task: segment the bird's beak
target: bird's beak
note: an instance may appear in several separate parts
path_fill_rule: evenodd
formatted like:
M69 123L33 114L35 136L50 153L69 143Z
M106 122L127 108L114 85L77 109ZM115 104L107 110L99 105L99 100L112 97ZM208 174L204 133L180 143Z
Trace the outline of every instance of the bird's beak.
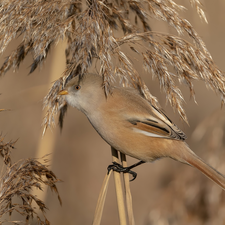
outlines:
M68 91L66 90L62 90L58 92L58 95L68 95Z

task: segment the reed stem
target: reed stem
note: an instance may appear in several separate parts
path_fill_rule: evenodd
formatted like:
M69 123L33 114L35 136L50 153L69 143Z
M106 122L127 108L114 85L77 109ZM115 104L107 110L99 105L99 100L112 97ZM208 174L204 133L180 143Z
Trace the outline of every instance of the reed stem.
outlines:
M133 210L132 201L132 197L131 193L130 186L129 174L127 173L123 173L124 178L125 192L126 203L128 218L129 225L135 225L134 215ZM120 153L120 156L122 164L123 167L127 167L126 155L122 153Z
M117 202L119 214L120 225L127 225L126 211L125 206L124 196L123 191L121 177L119 172L115 171L113 171L114 175L115 187L116 188ZM111 147L112 155L112 157L113 161L119 163L118 151Z

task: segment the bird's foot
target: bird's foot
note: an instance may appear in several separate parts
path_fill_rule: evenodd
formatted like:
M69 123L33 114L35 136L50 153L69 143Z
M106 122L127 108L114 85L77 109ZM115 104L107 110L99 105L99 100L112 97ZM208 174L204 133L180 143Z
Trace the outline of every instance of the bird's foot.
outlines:
M128 167L124 167L120 164L115 162L112 163L114 164L112 164L107 167L108 172L109 174L110 170L116 171L119 172L128 173L132 175L134 177L129 181L132 181L136 179L137 175L138 174L130 169L134 167L132 166Z

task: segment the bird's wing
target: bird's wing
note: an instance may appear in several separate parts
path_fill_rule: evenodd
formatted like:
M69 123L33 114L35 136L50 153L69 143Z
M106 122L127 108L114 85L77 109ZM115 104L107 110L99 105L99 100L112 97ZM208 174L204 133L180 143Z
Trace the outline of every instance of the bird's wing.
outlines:
M157 109L153 106L147 100L140 96L137 92L130 89L116 89L123 94L117 95L122 99L124 95L124 105L117 105L121 109L121 113L129 123L132 128L135 132L141 133L147 136L165 138L181 140L185 140L186 136L163 112ZM136 107L132 106L136 104Z
M154 119L144 118L140 119L140 116L137 120L137 118L129 118L127 121L133 125L131 125L134 132L141 133L147 136L152 137L167 138L171 139L184 140L185 138L171 128L171 127L159 120Z
M175 132L179 137L179 139L184 140L187 138L184 132L177 127L166 115L164 112L158 109L156 109L153 105L152 107L152 111L156 116L160 118L161 121L173 131L172 133Z

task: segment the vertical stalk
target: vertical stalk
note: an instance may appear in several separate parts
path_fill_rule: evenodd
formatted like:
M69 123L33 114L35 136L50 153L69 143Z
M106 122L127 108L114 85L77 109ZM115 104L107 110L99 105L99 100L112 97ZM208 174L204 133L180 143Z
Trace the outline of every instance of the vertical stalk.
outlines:
M126 216L125 203L124 199L122 186L121 177L119 172L114 171L114 177L116 192L117 198L117 202L119 214L120 225L127 225L127 220ZM118 153L119 152L112 147L111 148L112 154L112 158L115 162L119 163Z
M102 218L103 211L106 197L108 186L110 176L112 172L112 169L109 173L109 174L107 173L104 179L102 186L97 203L97 204L94 217L92 225L100 225Z
M127 173L123 173L124 178L125 190L125 194L127 210L129 225L135 225L135 223L133 211L132 201L132 197L130 189L130 185L129 174ZM122 153L120 153L121 160L123 167L127 167L126 155Z

